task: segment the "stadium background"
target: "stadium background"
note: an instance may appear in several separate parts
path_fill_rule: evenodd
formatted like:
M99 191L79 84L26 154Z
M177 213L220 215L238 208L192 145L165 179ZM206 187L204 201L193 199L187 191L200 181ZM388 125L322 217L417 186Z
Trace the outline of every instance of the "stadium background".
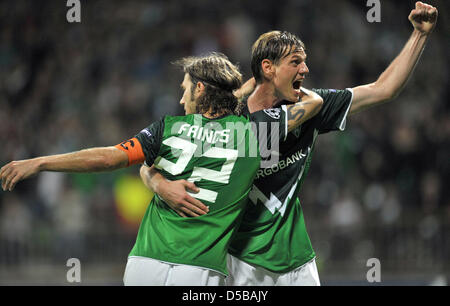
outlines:
M366 1L301 0L291 1L107 1L103 0L81 1L81 23L68 23L66 1L10 1L0 1L0 163L43 155L61 153L94 146L114 145L130 137L164 114L181 114L179 83L183 76L168 63L180 57L219 50L240 64L246 79L250 76L250 46L261 33L274 29L287 30L297 34L306 43L310 73L304 87L345 88L374 81L401 49L412 31L407 17L415 2L381 0L381 23L368 23ZM447 284L450 273L450 201L448 185L450 170L450 134L448 58L449 50L449 18L447 1L429 1L439 9L438 24L409 83L396 101L350 117L345 132L322 135L317 142L312 165L300 195L310 236L318 256L317 260L322 285L366 284L367 261L371 257L381 261L381 284L425 285L430 284ZM66 261L70 258L81 259L81 284L121 284L127 256L134 242L140 217L151 196L138 180L138 166L116 172L90 175L46 173L18 184L14 192L0 191L0 285L66 284Z

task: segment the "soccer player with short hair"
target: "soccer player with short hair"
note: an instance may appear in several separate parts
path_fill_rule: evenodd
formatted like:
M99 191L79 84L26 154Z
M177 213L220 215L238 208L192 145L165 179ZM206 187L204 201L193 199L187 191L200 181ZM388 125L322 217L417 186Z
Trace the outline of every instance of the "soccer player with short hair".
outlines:
M228 285L320 285L315 259L315 253L311 245L306 229L300 202L297 196L310 164L312 152L316 138L320 134L336 130L344 130L347 116L381 103L394 99L400 92L407 81L419 59L428 38L436 23L438 13L436 8L418 1L408 17L414 28L412 35L400 53L375 82L343 90L330 90L318 89L314 91L324 98L323 106L317 115L292 131L280 143L280 161L271 167L262 168L258 170L249 199L252 204L248 205L240 227L231 244L229 266L230 277L226 280ZM243 90L238 94L255 89L247 99L248 110L251 120L259 121L263 118L253 115L278 105L297 101L298 96L297 91L309 70L306 64L306 52L303 44L295 35L285 32L274 31L262 34L252 47L252 71L255 77L245 84ZM167 197L165 201L178 209L187 206L178 199L186 199L182 189L168 193L166 188L181 187L165 183L161 189L158 184L160 179L157 173L153 172L155 191ZM194 202L190 202L195 208L190 215L202 215L208 212L203 205ZM171 197L174 193L179 197Z

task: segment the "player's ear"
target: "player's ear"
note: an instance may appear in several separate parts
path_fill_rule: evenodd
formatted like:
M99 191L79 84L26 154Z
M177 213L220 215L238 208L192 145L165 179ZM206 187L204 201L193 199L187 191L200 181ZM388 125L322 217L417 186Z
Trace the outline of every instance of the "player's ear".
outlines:
M261 63L261 66L263 74L264 77L270 80L273 78L275 70L275 68L272 61L268 59L264 59Z
M205 85L201 82L197 82L195 90L196 95L198 96L202 95L205 90Z

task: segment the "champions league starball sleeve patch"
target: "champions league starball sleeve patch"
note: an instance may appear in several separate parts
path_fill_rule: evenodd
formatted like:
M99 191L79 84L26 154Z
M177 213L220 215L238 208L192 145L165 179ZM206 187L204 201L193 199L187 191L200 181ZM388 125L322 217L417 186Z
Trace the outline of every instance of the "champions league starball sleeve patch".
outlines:
M269 116L275 119L280 119L280 115L281 109L279 108L272 108L270 109L265 109L263 110L265 114L266 113Z

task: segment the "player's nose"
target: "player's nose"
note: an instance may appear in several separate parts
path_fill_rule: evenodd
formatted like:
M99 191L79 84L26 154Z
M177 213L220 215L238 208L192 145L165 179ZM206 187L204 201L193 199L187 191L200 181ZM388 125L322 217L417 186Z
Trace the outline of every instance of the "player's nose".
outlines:
M299 66L299 74L300 74L304 75L309 73L309 69L305 62L302 62Z

